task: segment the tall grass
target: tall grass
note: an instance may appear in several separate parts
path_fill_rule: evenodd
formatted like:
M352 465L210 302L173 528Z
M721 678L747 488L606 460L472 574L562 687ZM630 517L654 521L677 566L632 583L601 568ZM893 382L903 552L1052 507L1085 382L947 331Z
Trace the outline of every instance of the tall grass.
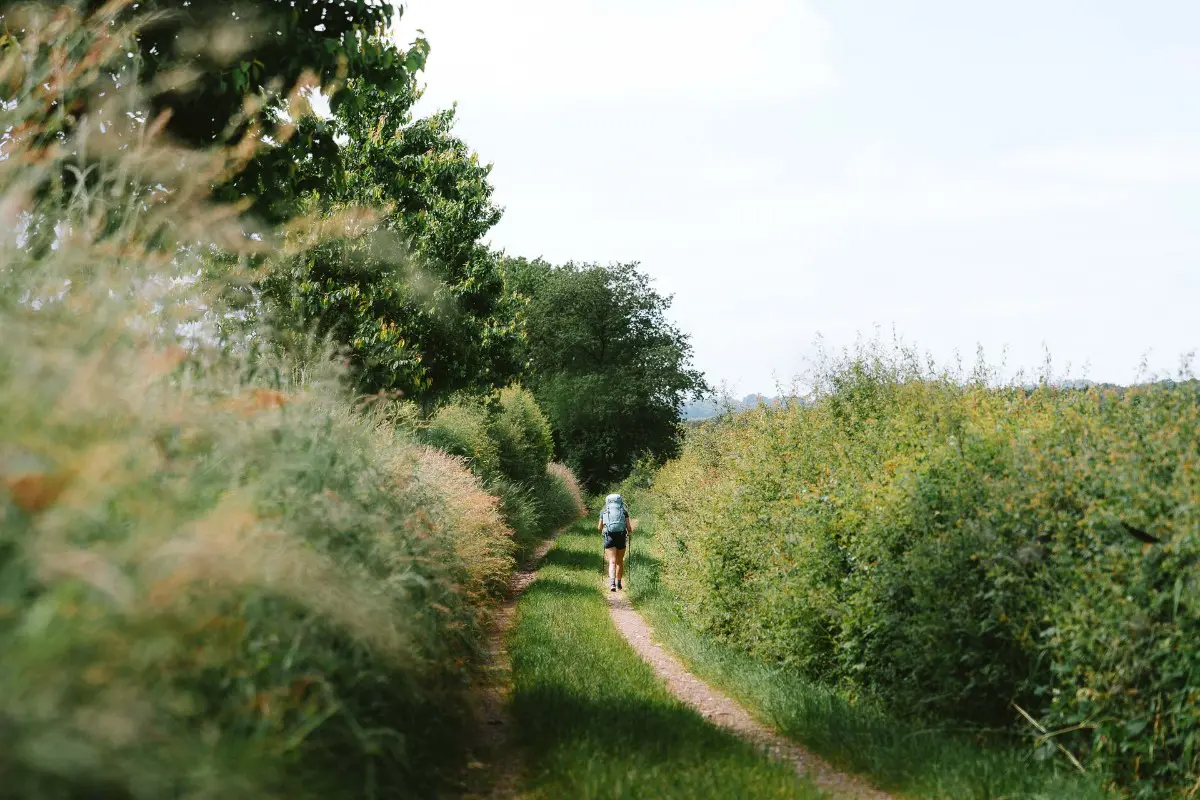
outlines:
M1200 552L1200 391L1191 380L1119 389L999 388L930 370L905 354L875 349L836 363L823 376L813 402L735 415L694 432L682 457L657 474L654 493L663 551L663 584L691 626L736 650L898 713L1005 737L1024 733L1039 756L1070 766L1072 758L1139 797L1189 792L1200 777L1200 719L1194 697L1200 657L1190 644L1200 635L1200 597L1195 568Z
M253 285L256 271L282 244L269 230L251 238L237 210L212 201L207 189L261 145L252 132L228 148L189 152L162 141L144 114L144 92L126 66L129 32L63 7L28 24L0 63L0 86L21 87L2 111L0 167L0 683L0 784L6 797L322 797L429 796L455 767L465 691L491 597L503 589L513 562L513 537L479 480L458 461L429 449L386 414L353 409L327 356L301 366L264 350L253 323L235 340L218 336L227 288ZM72 92L105 96L109 105L93 118L68 119ZM342 231L314 226L310 239L355 232L353 214Z
M545 506L550 517L563 523L585 515L587 508L582 488L575 474L564 464L553 462L547 466L547 482L551 487L546 493Z

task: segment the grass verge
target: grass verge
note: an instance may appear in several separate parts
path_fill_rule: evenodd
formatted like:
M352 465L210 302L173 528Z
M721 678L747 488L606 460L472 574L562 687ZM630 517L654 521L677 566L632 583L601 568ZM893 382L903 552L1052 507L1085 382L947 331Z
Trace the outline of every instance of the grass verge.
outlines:
M605 798L748 797L810 798L819 794L798 780L789 767L773 762L750 745L715 727L670 695L647 664L636 655L613 626L603 597L601 552L589 519L564 532L544 562L538 578L521 599L511 645L514 684L513 714L528 768L523 788L537 797Z
M651 514L639 518L638 534L628 560L630 598L655 630L657 640L681 658L698 676L730 694L784 734L842 768L866 776L881 789L908 797L971 799L1016 798L1107 798L1099 778L1066 771L1053 762L1035 760L1029 751L1008 746L986 746L971 738L938 729L923 729L868 707L852 704L831 690L727 648L692 630L672 608L671 599L658 579L660 566Z

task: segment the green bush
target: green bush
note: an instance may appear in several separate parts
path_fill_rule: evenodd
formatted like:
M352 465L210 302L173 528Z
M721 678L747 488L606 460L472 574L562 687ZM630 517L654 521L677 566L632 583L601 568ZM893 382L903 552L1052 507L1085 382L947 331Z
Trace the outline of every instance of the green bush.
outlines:
M90 796L99 789L157 795L180 790L224 796L361 796L374 783L417 794L430 790L452 762L463 707L464 663L475 654L484 609L467 601L472 565L460 557L457 500L426 480L415 447L347 411L317 387L303 391L237 390L237 376L191 363L193 389L120 365L146 363L155 352L112 347L99 362L76 361L73 376L45 366L74 356L56 336L51 349L36 346L50 318L22 319L23 337L7 324L0 359L3 440L26 465L19 471L8 469L0 535L0 649L0 725L14 744L0 756L6 788L26 797ZM510 534L498 523L487 532L493 551L503 552ZM87 393L72 397L73 379L86 381Z
M182 792L220 796L361 796L375 785L418 794L431 790L455 749L467 664L477 645L482 607L468 601L474 567L460 556L454 499L426 481L418 450L393 428L351 414L333 384L254 384L249 372L288 374L200 348L185 351L121 325L129 292L106 293L121 284L130 261L107 262L98 248L86 265L103 283L41 261L41 274L72 275L71 303L6 311L0 319L0 437L7 453L0 521L0 726L14 745L0 755L5 788L27 797L92 796L96 791L148 795ZM497 523L483 532L502 559L509 532ZM74 312L76 302L94 309L88 318Z
M584 502L581 488L575 475L564 465L552 462L547 469L545 479L537 485L539 498L546 525L552 530L559 528L586 514L587 510Z
M484 483L490 493L499 499L499 513L513 533L519 551L528 552L550 532L575 519L583 512L577 480L567 467L549 463L553 448L549 424L533 396L515 385L504 390L491 406L475 398L463 398L438 410L428 421L418 426L422 441L464 461Z
M1156 384L1127 389L995 388L926 371L913 359L870 350L825 371L813 402L751 411L696 428L681 457L658 472L653 493L660 534L667 536L663 580L691 625L768 663L783 665L853 695L883 701L894 710L986 730L1036 733L1013 706L1020 707L1057 735L1034 738L1040 756L1061 757L1060 744L1137 796L1167 796L1192 787L1200 776L1199 651L1188 643L1200 640L1200 586L1195 571L1200 543L1200 387L1194 382Z
M518 386L505 388L500 394L497 410L490 422L489 430L498 452L500 471L510 480L527 484L532 484L543 480L553 453L553 442L549 423L532 394Z
M475 476L418 445L386 417L353 412L326 352L309 369L261 351L265 336L251 324L245 338L224 338L212 323L224 320L223 294L255 276L238 266L272 257L277 240L250 238L237 212L210 199L210 185L247 156L243 150L189 151L157 142L135 91L109 91L104 113L65 130L58 92L113 90L111 74L125 69L125 32L103 21L90 28L61 8L49 29L23 29L25 48L6 47L0 84L42 88L3 107L8 135L0 163L0 203L7 223L0 232L0 747L0 795L26 798L431 796L456 764L471 664L478 652L489 600L512 572L512 538ZM81 152L95 155L84 182L62 186ZM214 259L228 268L223 281L209 285Z
M431 445L452 455L464 458L473 471L485 481L490 481L504 474L502 467L500 449L494 436L487 409L482 405L472 401L462 401L440 408L423 428L423 439Z
M512 529L520 548L528 550L548 531L539 499L531 486L510 481L504 478L495 478L487 484L489 492L499 498L501 512L506 523Z

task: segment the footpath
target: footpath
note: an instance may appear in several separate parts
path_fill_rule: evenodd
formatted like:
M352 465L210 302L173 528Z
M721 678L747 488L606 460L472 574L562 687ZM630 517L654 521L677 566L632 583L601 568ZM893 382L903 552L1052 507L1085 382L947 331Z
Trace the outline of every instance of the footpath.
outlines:
M488 645L488 666L476 698L474 735L466 795L473 798L546 797L723 797L732 796L888 798L861 779L842 772L753 718L740 704L694 676L681 661L654 641L653 631L622 592L611 593L601 583L602 562L589 521L584 520L543 544L524 570L512 578L510 600L494 617ZM603 675L620 676L611 681L600 680Z
M557 533L538 546L530 558L525 569L516 572L510 577L508 599L496 612L489 629L483 673L472 704L473 727L468 768L473 774L468 782L467 797L509 798L518 795L517 783L522 770L520 760L512 739L513 720L511 710L512 667L508 652L507 639L515 618L518 601L525 590L536 578L538 566L553 546L559 534Z

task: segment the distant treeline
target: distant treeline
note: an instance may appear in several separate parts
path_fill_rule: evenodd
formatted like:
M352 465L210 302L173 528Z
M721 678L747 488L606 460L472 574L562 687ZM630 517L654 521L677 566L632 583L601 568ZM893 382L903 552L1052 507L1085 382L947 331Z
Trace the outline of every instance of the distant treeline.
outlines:
M682 406L682 418L688 422L700 421L720 416L724 414L753 410L761 406L778 407L790 402L803 403L808 401L807 397L798 395L780 395L768 396L753 392L739 399L731 396L709 396L686 403ZM1123 392L1132 387L1126 385L1104 382L1099 383L1084 379L1069 379L1058 381L1049 381L1045 383L1025 383L1020 386L1030 393L1043 385L1051 385L1058 388L1084 390L1090 388L1106 391ZM1170 379L1153 382L1168 386L1173 385L1178 382Z
M759 394L750 394L739 399L731 397L707 397L686 403L682 409L683 420L692 421L705 420L725 414L755 409L761 405L774 406L781 405L786 399L780 396L769 397Z

